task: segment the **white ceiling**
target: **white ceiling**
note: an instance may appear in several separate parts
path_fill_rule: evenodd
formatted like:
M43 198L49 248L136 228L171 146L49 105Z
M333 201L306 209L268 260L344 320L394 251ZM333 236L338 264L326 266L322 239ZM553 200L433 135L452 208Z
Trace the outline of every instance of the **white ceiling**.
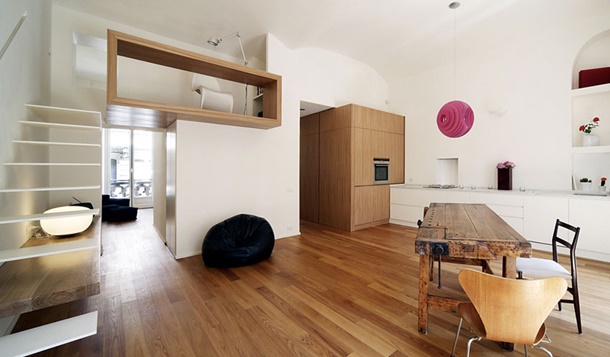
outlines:
M222 37L240 31L247 55L264 59L264 41L266 33L271 33L289 48L316 47L336 52L351 57L369 65L386 78L406 75L438 66L453 59L455 25L457 56L474 51L481 51L510 37L521 34L526 35L535 26L542 27L549 17L568 17L572 8L584 6L582 1L565 1L558 8L549 0L461 0L462 4L456 11L448 8L450 0L204 0L54 0L60 5L122 23L184 42L202 46L209 46L206 42L210 36ZM222 45L216 50L241 57L237 46Z

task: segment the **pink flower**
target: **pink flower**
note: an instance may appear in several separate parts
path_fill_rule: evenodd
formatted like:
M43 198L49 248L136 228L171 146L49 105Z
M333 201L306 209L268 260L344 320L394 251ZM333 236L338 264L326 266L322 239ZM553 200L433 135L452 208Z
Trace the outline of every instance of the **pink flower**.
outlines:
M516 164L510 161L506 161L504 162L498 163L497 166L498 169L511 169L517 166L516 165Z

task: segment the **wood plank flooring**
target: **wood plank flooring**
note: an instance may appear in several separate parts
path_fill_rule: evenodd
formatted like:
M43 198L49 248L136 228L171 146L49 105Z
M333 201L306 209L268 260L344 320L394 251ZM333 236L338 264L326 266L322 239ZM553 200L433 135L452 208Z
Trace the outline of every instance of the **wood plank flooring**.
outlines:
M431 313L428 336L417 333L418 256L414 252L415 229L390 224L351 233L303 222L300 237L278 239L270 260L252 266L230 269L206 268L199 256L178 260L173 259L151 225L152 210L141 210L137 222L103 225L104 254L101 260L101 295L22 315L14 331L20 330L94 310L99 310L98 334L39 354L43 356L439 356L449 356L458 320L453 314L436 311ZM584 334L577 335L572 306L566 305L562 311L553 311L547 322L552 343L547 346L556 356L607 356L610 345L610 264L582 260L579 272ZM521 345L513 353L502 351L497 343L489 341L474 344L472 356L523 356ZM460 293L454 275L462 266L445 264L443 275L444 291ZM458 356L464 356L468 332L464 330L458 346ZM540 351L530 351L530 356L544 356Z

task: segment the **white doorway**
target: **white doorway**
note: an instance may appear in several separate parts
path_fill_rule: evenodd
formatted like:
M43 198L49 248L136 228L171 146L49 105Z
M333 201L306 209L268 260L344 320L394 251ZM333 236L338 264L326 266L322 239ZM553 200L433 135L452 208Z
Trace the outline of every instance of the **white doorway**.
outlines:
M108 194L113 198L129 198L132 206L142 208L149 208L153 206L153 133L149 131L122 129L105 129L104 188L104 192Z

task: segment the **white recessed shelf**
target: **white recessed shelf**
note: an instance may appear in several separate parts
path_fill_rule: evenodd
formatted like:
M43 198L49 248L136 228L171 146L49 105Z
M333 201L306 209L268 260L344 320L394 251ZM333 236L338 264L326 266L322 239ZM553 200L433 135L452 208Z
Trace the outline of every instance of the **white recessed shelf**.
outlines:
M80 130L101 130L101 127L85 125L65 124L57 123L53 123L33 121L19 121L21 124L26 125L42 127L53 128L71 129Z
M31 192L54 191L58 191L81 190L97 190L101 188L100 184L95 186L80 186L58 187L47 187L25 188L1 189L0 188L0 193L6 193L27 192Z
M572 149L573 153L584 153L582 154L589 153L610 153L610 146L604 145L606 146L594 146L582 147L584 146L578 147L573 147Z
M43 163L31 163L19 162L15 162L13 163L6 163L3 165L10 166L88 166L99 167L102 165L98 163Z
M42 219L66 217L72 217L92 215L99 215L100 212L99 209L93 209L89 211L79 210L81 211L54 212L56 213L46 213L27 215L10 216L0 217L0 224L9 224L13 223L34 221Z
M18 140L13 140L14 145L15 144L33 145L48 146L67 146L86 147L101 148L100 144L79 143L69 142L62 142L44 141L40 141Z
M586 95L589 95L601 93L610 92L610 84L602 84L604 85L600 85L582 88L574 89L572 91L572 96L575 97Z

